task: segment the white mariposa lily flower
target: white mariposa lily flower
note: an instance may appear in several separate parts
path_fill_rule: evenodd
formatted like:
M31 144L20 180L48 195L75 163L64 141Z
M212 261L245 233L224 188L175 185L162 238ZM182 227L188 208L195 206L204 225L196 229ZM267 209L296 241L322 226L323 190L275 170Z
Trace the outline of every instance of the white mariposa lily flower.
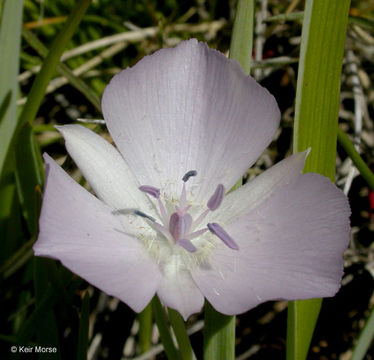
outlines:
M269 92L243 73L238 63L194 40L188 40L174 48L160 50L115 76L105 90L102 102L104 118L119 151L98 135L78 124L58 127L65 139L67 150L98 197L92 195L69 177L48 155L44 156L47 167L47 175L40 221L40 235L34 246L35 255L59 259L66 267L103 291L117 297L139 313L156 293L165 305L177 310L186 318L191 314L201 311L205 297L217 311L228 315L242 313L267 300L280 299L302 299L333 296L339 288L343 270L342 254L349 241L349 207L346 196L327 179L317 174L301 174L307 152L290 156L234 192L224 195L256 160L268 145L279 125L280 114L275 100Z

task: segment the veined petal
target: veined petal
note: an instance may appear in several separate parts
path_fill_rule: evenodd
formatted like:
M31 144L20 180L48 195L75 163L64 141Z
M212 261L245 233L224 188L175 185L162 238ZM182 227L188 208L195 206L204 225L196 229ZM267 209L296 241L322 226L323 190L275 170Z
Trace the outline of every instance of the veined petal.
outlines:
M349 219L350 211L348 201L344 194L327 179L317 174L304 174L297 177L284 186L278 189L262 204L245 216L232 223L225 228L239 245L240 251L231 250L222 245L213 253L209 260L209 265L193 270L192 275L195 282L211 304L219 311L225 314L236 314L244 312L267 300L285 299L290 300L332 296L338 291L343 271L342 255L349 241Z
M294 178L299 176L303 169L309 150L308 150L288 157L270 168L243 186L226 195L220 207L213 213L209 213L206 221L216 221L224 226L235 221L240 217L244 217L268 198L281 187L289 183Z
M163 277L157 292L158 295L163 304L178 311L182 316L186 321L190 315L194 313L200 312L204 303L204 297L192 279L189 271L185 270L179 268L178 257L170 260L163 269Z
M139 189L139 184L118 151L109 143L103 138L85 127L78 125L66 125L57 127L65 139L66 148L69 153L94 191L96 195L108 205L116 209L140 208L145 212L150 213L154 216L153 208L146 196Z
M141 241L131 234L122 221L120 215L113 215L113 210L80 186L63 171L49 156L45 154L44 158L47 165L47 177L40 220L40 231L38 239L33 248L35 255L49 257L59 260L69 269L108 294L115 296L127 304L134 310L139 312L147 305L154 295L161 278L161 274L158 266L154 260L148 256Z
M192 198L205 202L211 194L211 189L222 183L229 190L259 156L270 142L279 124L280 113L274 97L251 77L245 75L237 62L228 59L218 51L209 49L207 45L192 39L170 49L163 49L150 56L145 57L134 66L123 71L114 77L104 91L102 105L104 117L111 135L123 156L140 183L153 185L163 189L167 183L169 196L177 197L181 191L178 181L189 169L197 170L197 176L188 181L190 189L194 189Z

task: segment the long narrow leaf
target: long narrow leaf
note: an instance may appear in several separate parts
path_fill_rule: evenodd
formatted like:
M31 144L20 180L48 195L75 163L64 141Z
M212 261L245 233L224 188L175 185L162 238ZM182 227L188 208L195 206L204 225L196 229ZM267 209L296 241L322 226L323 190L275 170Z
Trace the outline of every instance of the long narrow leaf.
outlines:
M340 143L359 171L361 175L366 181L370 187L374 190L374 175L373 173L361 157L348 137L341 128L338 128L338 139Z
M37 193L34 191L42 185L43 170L40 152L37 147L32 130L32 124L39 108L48 84L58 64L63 51L83 16L91 0L80 0L71 14L63 28L55 39L38 75L35 80L32 87L18 123L15 133L13 133L15 144L17 182L19 195L31 235L35 235L37 230L34 226L39 210L36 206L37 202Z
M7 132L6 142L3 143L1 152L0 153L0 171L3 167L6 156L11 145L16 139L18 134L26 123L32 124L42 101L48 84L55 71L62 53L75 31L86 11L91 1L92 0L80 0L75 7L59 34L54 41L40 71L36 77L19 120L12 132ZM10 59L14 62L14 58ZM22 17L18 16L17 19Z
M187 333L183 319L179 313L175 310L169 308L168 310L170 322L172 326L179 348L181 355L182 360L196 360L196 357L194 353Z
M364 327L359 336L358 341L354 349L352 357L352 360L363 360L368 350L374 339L374 306L371 311L371 313Z
M304 15L297 88L294 136L294 152L305 150L311 146L311 153L306 161L305 171L321 173L334 181L335 167L338 112L339 107L340 79L350 0L307 0ZM304 360L307 355L315 325L318 318L322 299L314 299L312 300L290 302L288 312L287 347L287 360Z
M153 324L152 319L152 309L151 304L148 304L144 310L138 315L139 327L139 336L138 341L141 354L147 351L148 351L151 345L152 327Z
M233 30L230 47L230 57L238 61L241 65L245 73L248 74L250 73L250 69L252 53L253 41L254 13L254 0L239 0L236 11L236 15L234 23Z
M17 76L19 72L19 61L23 4L23 0L2 0L0 4L1 9L0 28L0 240L0 264L3 265L22 243L23 233L20 212L13 173L15 166L15 161L14 156L8 156L8 147L11 137L15 130L17 121L17 107L16 102L18 95L18 87ZM19 321L12 321L13 328L17 328Z
M61 62L57 67L58 72L60 72L64 77L68 79L71 84L79 91L86 96L86 97L97 110L101 112L101 106L99 97L96 94L83 80L76 76L68 66ZM23 28L22 31L23 38L27 41L30 46L33 47L44 59L48 54L48 49L44 45L29 29Z
M223 315L215 311L213 307L206 301L205 310L204 341L204 360L224 360L235 359L235 316L229 316Z
M81 313L79 321L79 331L78 338L77 355L76 360L87 360L88 339L89 333L88 335L89 327L89 295L86 291L83 301Z
M19 72L19 59L21 35L22 14L23 6L23 0L4 0L2 4L2 10L0 28L0 94L0 102L3 113L0 120L0 176L2 174L10 143L13 134L16 128L17 120L17 109L16 104L18 89L17 76Z
M35 139L31 126L27 123L18 135L17 146L15 150L16 158L16 174L18 194L23 211L24 217L26 220L30 234L35 237L37 234L37 227L41 201L41 196L40 191L43 181L43 170L41 154L39 147Z
M165 311L160 302L159 297L155 296L152 301L152 308L155 319L160 335L161 340L165 350L166 355L169 360L176 360L180 359L179 353L174 344L174 342L171 336L170 330L169 328Z
M38 313L35 315L37 339L37 344L41 346L50 347L55 347L59 349L59 335L54 307L55 302L52 301L44 305L44 301L46 289L50 288L54 290L50 282L50 278L49 263L54 260L39 258L34 258L34 283L35 301L36 309L42 306L45 306L43 313ZM59 351L56 355L56 359L62 358ZM49 354L43 354L42 359L47 359Z
M29 317L22 325L22 327L16 337L16 343L20 345L25 345L29 344L39 325L39 321L43 316L48 309L53 305L56 298L53 289L49 286L43 290L44 292L38 306L36 307L34 311ZM18 353L14 355L14 359L18 359L22 357L22 353ZM51 345L45 345L48 346L53 346Z

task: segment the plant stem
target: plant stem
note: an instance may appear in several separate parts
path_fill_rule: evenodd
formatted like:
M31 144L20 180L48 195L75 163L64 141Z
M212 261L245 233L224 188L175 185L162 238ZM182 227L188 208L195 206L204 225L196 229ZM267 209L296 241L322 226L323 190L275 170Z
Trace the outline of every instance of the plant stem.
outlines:
M294 133L294 152L299 152L311 147L311 152L307 159L304 171L319 173L328 177L334 182L335 167L338 113L340 97L340 80L350 0L307 0L305 7L302 34L296 98ZM302 360L306 359L315 326L320 310L322 299L311 299L289 303L287 338L287 360Z
M235 359L235 316L227 316L219 313L206 301L205 310L204 344L204 360L222 360Z
M138 315L139 325L139 340L138 338L139 344L140 352L143 353L150 349L151 344L152 328L152 308L151 304L148 304L144 310Z
M160 335L161 340L165 350L166 355L169 360L177 360L181 358L176 348L170 332L165 311L161 304L161 303L157 296L155 296L152 301L152 308L155 319Z
M180 353L183 360L195 360L196 358L191 345L190 340L185 327L185 324L181 316L178 312L174 310L169 308L168 310L170 322L172 326L179 348Z
M237 6L232 35L230 47L230 58L237 60L241 65L245 73L248 74L250 73L250 69L252 53L253 42L254 10L254 0L239 0Z

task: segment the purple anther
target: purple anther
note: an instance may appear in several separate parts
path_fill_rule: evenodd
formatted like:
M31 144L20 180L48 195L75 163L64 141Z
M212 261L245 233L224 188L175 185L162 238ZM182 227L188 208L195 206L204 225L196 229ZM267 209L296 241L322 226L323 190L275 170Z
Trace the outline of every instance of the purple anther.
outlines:
M160 195L160 189L157 188L149 185L143 185L139 187L139 191L140 190L145 193L152 196L157 199L159 199Z
M183 237L185 233L187 233L192 223L192 217L188 214L181 215L177 213L173 213L170 218L169 225L169 230L175 241L177 241Z
M210 232L215 235L223 241L225 245L234 250L239 250L239 246L236 243L219 224L215 223L208 223L207 226Z
M197 171L195 170L191 170L189 171L183 176L182 180L185 182L186 182L190 179L189 178L197 175Z
M211 211L213 211L217 209L221 204L224 196L224 186L221 184L219 184L216 189L213 195L212 195L208 201L207 206Z
M196 252L197 249L196 248L192 243L192 242L186 239L179 239L177 242L177 244L184 248L186 250L192 253L192 252Z

